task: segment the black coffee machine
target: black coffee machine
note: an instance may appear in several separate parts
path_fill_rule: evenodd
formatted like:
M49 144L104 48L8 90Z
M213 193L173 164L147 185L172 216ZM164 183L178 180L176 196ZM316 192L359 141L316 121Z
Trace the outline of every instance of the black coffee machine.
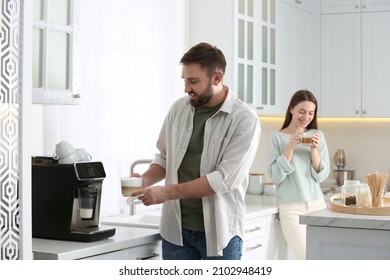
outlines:
M115 228L104 228L99 225L99 219L101 199L102 183L106 176L102 162L79 162L72 164L59 164L54 160L50 158L38 157L33 157L32 162L32 237L64 240L81 241L89 242L109 238L115 234Z

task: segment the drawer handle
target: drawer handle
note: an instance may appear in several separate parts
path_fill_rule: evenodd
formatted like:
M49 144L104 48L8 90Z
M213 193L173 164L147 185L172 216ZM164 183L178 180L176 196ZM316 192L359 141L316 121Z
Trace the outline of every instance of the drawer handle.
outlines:
M247 247L246 251L249 251L262 247L262 244L256 244L256 245L251 247Z
M256 227L252 229L249 229L245 230L245 233L250 233L256 231L261 230L261 227Z
M136 260L146 260L154 258L159 256L159 254L158 253L154 253L150 256L144 257L137 257Z

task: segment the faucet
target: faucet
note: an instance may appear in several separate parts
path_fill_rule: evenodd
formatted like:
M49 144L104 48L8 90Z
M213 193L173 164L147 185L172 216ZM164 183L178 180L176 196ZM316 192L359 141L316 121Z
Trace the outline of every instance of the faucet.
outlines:
M136 213L136 206L137 204L141 204L141 201L134 197L128 197L127 202L130 208L129 211L129 215L135 215ZM150 159L141 159L133 162L130 167L130 176L134 173L135 169L136 166L139 165L144 164L148 164L152 163L152 160Z
M142 164L148 164L152 163L152 160L150 159L140 159L135 161L131 164L130 169L130 177L131 175L132 173L133 175L136 166Z

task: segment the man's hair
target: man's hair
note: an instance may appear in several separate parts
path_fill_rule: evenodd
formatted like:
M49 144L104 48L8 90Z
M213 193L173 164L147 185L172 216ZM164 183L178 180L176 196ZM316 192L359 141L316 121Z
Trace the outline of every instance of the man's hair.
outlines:
M181 64L186 65L190 64L195 63L200 65L202 69L206 70L209 77L212 77L215 71L220 70L224 75L226 67L226 62L224 54L218 48L207 43L202 42L194 46L186 52L183 56L180 61Z

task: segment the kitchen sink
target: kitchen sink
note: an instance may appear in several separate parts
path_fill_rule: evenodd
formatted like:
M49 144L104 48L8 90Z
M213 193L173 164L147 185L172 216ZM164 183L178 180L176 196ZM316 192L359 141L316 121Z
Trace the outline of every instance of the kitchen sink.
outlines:
M103 218L101 220L101 224L112 225L125 226L134 227L155 228L159 228L160 220L160 215L156 215L148 214L139 215L135 214L137 215L118 216L114 216Z

